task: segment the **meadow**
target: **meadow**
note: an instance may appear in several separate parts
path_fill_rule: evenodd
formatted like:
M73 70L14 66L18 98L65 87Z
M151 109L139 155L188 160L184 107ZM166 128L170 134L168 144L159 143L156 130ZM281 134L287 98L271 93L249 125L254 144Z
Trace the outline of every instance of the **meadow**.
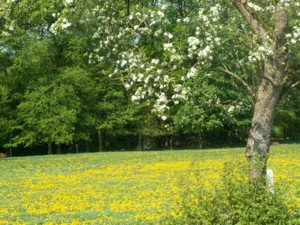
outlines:
M193 186L190 182L195 171L199 173L204 185L211 187L218 184L222 171L225 162L231 162L244 157L244 149L239 148L231 149L194 150L133 152L110 152L64 155L20 157L0 159L0 225L67 224L157 224L164 215L171 213L176 204L181 198L182 191L188 186ZM289 194L295 197L296 204L300 207L300 145L281 145L272 147L268 167L274 169L275 185L283 183L287 185Z

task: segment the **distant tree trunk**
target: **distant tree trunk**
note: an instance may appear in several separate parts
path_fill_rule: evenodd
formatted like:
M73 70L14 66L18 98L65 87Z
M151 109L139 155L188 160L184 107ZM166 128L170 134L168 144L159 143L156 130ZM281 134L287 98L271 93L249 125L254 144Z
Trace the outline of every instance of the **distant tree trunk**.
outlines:
M164 146L164 147L168 147L169 145L169 140L168 136L164 136L165 141Z
M49 144L48 142L48 155L49 155L53 154L52 145L51 141Z
M102 133L100 129L98 132L98 151L101 152L103 151L103 144Z
M200 149L203 148L204 145L204 141L203 136L201 132L199 132L196 138L197 138L198 144L198 145Z
M79 147L77 142L75 146L76 150L77 155L79 152Z
M170 138L170 150L173 150L173 135L171 135Z
M86 141L86 151L87 153L90 152L89 147L89 143L90 142Z
M58 144L57 153L59 156L62 152L61 144Z
M232 146L233 142L233 133L231 129L231 127L228 127L227 142L228 146Z
M142 141L142 150L147 150L148 149L149 141L149 137L146 135L144 135Z
M130 138L127 137L126 140L126 149L128 149L132 148L130 141Z
M139 134L138 139L138 144L137 149L138 151L142 151L143 149L143 135Z

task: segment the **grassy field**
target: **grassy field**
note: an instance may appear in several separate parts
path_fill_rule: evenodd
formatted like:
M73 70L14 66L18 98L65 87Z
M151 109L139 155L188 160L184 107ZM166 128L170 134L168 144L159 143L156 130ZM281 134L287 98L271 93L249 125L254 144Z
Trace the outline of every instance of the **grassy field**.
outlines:
M244 156L244 149L225 149L203 150L136 152L113 152L70 155L25 157L0 159L0 225L41 224L81 224L140 224L157 223L163 214L170 212L175 204L179 200L185 178L190 177L194 170L198 170L206 186L213 186L218 182L221 174L224 162L232 161ZM272 148L268 167L274 169L275 185L282 182L288 184L290 194L296 196L297 203L300 208L300 145L281 145Z

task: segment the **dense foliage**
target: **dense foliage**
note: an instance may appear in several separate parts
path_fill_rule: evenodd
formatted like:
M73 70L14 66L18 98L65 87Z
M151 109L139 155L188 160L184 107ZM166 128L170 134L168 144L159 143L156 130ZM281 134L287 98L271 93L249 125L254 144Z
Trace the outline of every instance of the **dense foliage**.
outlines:
M37 153L34 148L47 149L50 154L53 146L59 151L72 151L114 149L139 149L173 147L197 147L223 145L244 144L250 127L254 100L253 94L256 90L265 60L272 58L272 51L257 43L257 39L229 1L163 0L135 0L121 1L99 0L94 1L68 0L23 0L19 1L8 0L0 2L0 151L8 151L13 148L16 155L28 148L27 153ZM290 59L287 70L291 78L291 86L296 87L287 92L279 108L272 136L280 141L299 140L299 86L295 85L299 79L299 2L295 0L283 1L248 2L247 8L253 15L259 13L265 21L273 13L273 4L286 8L291 19L287 36ZM267 21L265 26L272 26L271 21Z

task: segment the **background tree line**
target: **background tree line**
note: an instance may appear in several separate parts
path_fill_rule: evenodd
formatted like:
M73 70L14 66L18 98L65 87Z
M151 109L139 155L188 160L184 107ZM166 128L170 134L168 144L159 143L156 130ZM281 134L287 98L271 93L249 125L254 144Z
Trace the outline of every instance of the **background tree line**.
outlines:
M85 1L38 1L23 0L1 2L0 38L0 151L15 155L38 154L87 151L124 150L137 150L167 148L196 148L220 146L245 145L251 123L253 108L251 97L244 87L236 83L232 76L218 75L212 70L205 75L195 76L187 69L197 63L193 57L183 59L175 58L171 45L161 44L162 40L172 39L183 49L182 54L190 55L188 43L183 42L183 37L188 38L190 34L197 32L198 22L195 18L199 10L198 2L193 0L181 0L159 1L152 0L130 1ZM137 94L132 88L126 88L126 81L123 76L113 76L120 73L126 76L130 73L115 69L133 63L125 55L123 61L119 59L121 48L138 48L141 53L156 59L151 63L159 64L164 72L168 66L161 62L168 61L175 66L167 72L171 81L180 81L183 73L190 73L189 79L184 81L184 88L178 86L168 89L168 85L162 82L161 87L153 86L153 92L158 94L159 88L167 90L165 95L174 97L164 114L153 109L154 102L151 95L139 101L132 101ZM299 86L286 93L278 107L272 137L280 142L300 140L300 91ZM153 33L146 33L151 20L140 20L138 27L130 16L140 12L153 10L158 19L164 2L168 7L167 21L161 19L158 25L153 24ZM246 53L246 46L242 46L233 53L228 54L225 48L216 53L220 59L237 58ZM248 68L233 64L228 67L243 70L242 77L249 82L256 82ZM148 68L134 67L134 71L138 70L136 80L141 83L145 82L146 77L138 77ZM289 72L293 74L299 72L299 65L295 61ZM126 30L127 25L135 29L140 29L138 34L133 34ZM117 37L120 31L127 33L126 40ZM188 93L178 101L175 97L181 95L183 90ZM99 44L106 41L108 47L96 48ZM99 59L99 55L106 55L106 59ZM229 36L240 36L232 31ZM162 25L165 30L158 34ZM211 65L219 63L217 58ZM67 19L60 17L64 12ZM103 4L104 11L98 10ZM231 48L229 39L227 48ZM59 21L60 27L56 27ZM225 16L222 20L227 21ZM241 26L240 32L244 31Z

